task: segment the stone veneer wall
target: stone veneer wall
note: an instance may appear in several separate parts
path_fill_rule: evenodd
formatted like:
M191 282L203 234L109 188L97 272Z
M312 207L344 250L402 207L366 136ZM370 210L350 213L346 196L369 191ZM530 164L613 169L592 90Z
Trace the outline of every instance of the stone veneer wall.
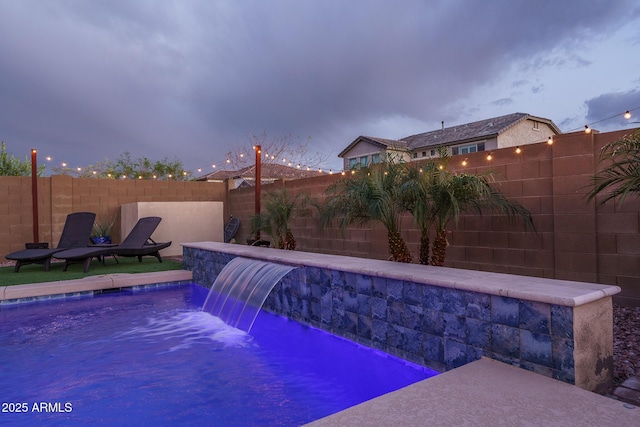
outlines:
M295 320L440 371L450 370L485 356L591 390L605 390L612 380L612 331L611 304L611 295L587 304L582 308L464 290L384 277L384 273L362 274L346 271L337 265L333 268L302 266L293 270L280 281L268 296L262 308ZM184 268L192 271L194 282L210 288L217 276L229 261L239 255L184 246ZM580 330L576 331L576 323L580 324Z

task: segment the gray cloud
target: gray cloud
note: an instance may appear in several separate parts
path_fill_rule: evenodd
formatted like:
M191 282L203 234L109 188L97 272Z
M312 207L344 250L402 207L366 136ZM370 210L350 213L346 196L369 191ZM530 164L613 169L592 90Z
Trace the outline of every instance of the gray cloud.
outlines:
M524 83L527 71L539 67L587 67L590 62L575 53L577 46L640 16L634 1L591 1L586 8L583 1L418 1L395 3L384 1L319 2L269 1L106 1L26 1L0 3L0 26L8 36L0 38L0 139L29 148L34 145L72 162L87 164L107 158L114 159L124 151L153 158L178 157L193 167L218 159L233 146L245 142L247 133L293 134L313 138L314 142L335 154L360 134L370 134L379 122L394 117L431 122L464 120L464 114L479 108L470 104L463 113L449 109L477 87L497 82L511 63L521 63ZM405 129L398 129L395 134L381 137L399 137ZM497 101L497 105L508 106L511 102Z
M626 92L621 92L604 94L596 98L590 99L585 102L588 110L586 117L591 127L601 130L623 129L631 126L638 127L638 123L632 124L630 122L640 122L640 88ZM623 113L630 109L633 117L628 120L623 117Z

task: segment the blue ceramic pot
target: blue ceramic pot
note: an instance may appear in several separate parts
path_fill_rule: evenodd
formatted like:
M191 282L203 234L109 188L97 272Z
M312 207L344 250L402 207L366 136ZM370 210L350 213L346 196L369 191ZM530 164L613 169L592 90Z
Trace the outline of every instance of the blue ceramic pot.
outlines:
M109 236L97 236L95 237L91 237L91 241L95 244L111 244L111 237Z

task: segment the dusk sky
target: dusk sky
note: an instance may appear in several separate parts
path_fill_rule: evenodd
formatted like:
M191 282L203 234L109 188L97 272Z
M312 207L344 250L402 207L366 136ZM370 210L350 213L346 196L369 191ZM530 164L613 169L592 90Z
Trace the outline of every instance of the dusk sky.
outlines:
M134 157L181 159L187 169L202 168L206 173L235 146L248 144L250 134L266 133L277 138L290 133L312 142L309 148L328 154L327 168L340 169L339 152L360 135L396 139L441 128L441 121L450 126L521 111L553 120L564 133L590 125L601 132L632 127L631 121L640 121L640 3L636 0L505 0L347 1L241 0L0 0L0 138L14 156L24 157L32 147L38 149L39 159L52 155L52 163L82 166L118 157L127 150ZM633 110L629 122L620 117L625 110Z

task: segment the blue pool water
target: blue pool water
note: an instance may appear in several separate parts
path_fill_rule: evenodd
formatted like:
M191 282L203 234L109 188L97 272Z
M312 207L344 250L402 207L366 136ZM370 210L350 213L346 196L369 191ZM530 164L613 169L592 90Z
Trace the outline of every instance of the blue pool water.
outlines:
M249 335L200 310L208 290L196 285L102 295L91 298L0 306L0 425L139 425L292 426L306 423L431 376L436 372L266 312L261 312Z

